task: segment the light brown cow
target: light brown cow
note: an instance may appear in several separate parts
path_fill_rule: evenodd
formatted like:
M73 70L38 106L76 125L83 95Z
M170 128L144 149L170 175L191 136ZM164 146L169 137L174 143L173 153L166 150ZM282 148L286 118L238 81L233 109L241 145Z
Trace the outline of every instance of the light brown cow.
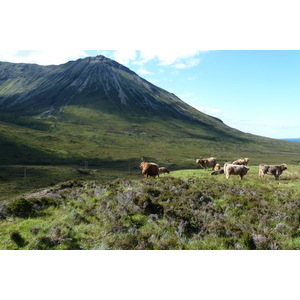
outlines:
M154 163L142 162L140 165L141 170L142 168L142 174L143 174L145 178L152 177L156 178L154 177L158 176L159 178L159 169L158 165Z
M210 167L212 167L212 170L214 170L214 166L215 167L217 163L216 158L212 157L211 158L203 159L198 159L196 160L196 164L200 164L205 170Z
M237 160L231 163L234 165L248 165L249 161L249 158L242 158Z
M169 175L170 171L165 167L159 167L159 173L168 173Z
M242 165L236 165L225 163L224 168L224 172L226 176L227 179L229 179L231 175L239 175L242 181L243 178L247 173L250 168L246 166Z
M275 179L275 180L279 180L279 176L283 173L284 170L287 170L287 166L284 162L283 164L275 166L274 165L270 165L260 164L259 167L259 177L264 177L265 174L270 175L274 175Z
M214 171L217 171L221 169L221 168L220 164L216 164L214 168Z

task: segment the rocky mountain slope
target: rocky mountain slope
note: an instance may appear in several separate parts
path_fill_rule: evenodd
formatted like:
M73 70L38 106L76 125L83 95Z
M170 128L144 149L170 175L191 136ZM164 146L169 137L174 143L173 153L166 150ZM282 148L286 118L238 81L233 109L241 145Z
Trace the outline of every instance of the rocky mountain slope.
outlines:
M26 115L30 114L34 115L39 113L43 116L60 111L67 105L80 104L80 98L94 97L98 98L89 103L91 106L95 102L101 102L106 104L103 109L118 111L129 111L137 114L144 113L148 114L162 112L168 115L194 118L198 113L175 96L155 86L143 79L127 68L103 56L97 56L74 61L58 66L42 66L27 64L22 64L0 63L0 101L2 110L13 111L22 111Z
M27 64L0 63L0 107L2 113L12 113L24 116L35 116L43 117L62 114L67 106L75 105L88 107L115 114L124 114L128 117L151 116L157 116L169 117L201 122L206 125L228 129L220 125L221 121L201 113L188 105L172 94L151 84L124 66L103 56L81 59L57 66L42 66Z

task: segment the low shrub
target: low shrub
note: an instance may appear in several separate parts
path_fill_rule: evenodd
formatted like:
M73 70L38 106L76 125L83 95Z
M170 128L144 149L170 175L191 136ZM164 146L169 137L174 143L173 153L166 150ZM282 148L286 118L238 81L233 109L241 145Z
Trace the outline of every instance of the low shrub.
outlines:
M10 238L13 242L15 242L18 247L20 248L24 246L26 241L25 240L18 231L15 231L11 233Z
M25 218L27 218L34 215L36 211L35 211L33 202L23 198L19 199L9 203L6 207L5 209L7 214L8 215Z
M47 236L42 236L44 237L39 237L36 241L33 247L34 250L51 250L54 246L55 248L55 244L51 239L51 238Z
M45 198L37 199L33 198L31 199L21 198L16 200L15 200L8 203L4 208L5 213L6 217L8 216L12 216L24 218L35 217L40 214L41 211L46 208L50 206L56 206L60 204L57 200L49 198Z

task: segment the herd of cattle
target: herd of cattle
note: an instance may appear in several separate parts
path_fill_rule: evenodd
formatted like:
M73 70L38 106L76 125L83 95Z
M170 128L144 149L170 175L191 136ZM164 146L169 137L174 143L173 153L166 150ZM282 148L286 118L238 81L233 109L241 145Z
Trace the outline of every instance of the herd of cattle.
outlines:
M205 159L197 159L195 163L201 165L205 170L212 167L212 171L211 175L225 174L226 178L229 179L231 175L238 175L242 179L246 175L250 168L247 166L249 162L249 158L242 158L232 162L233 163L225 163L223 168L221 168L221 165L217 163L217 159L213 157ZM288 166L284 163L280 165L273 165L259 164L259 177L264 177L264 175L273 175L275 178L275 180L279 180L279 177L285 169L286 171ZM143 161L140 165L140 167L145 178L150 177L155 177L162 173L169 173L170 171L165 167L160 167L156 164Z

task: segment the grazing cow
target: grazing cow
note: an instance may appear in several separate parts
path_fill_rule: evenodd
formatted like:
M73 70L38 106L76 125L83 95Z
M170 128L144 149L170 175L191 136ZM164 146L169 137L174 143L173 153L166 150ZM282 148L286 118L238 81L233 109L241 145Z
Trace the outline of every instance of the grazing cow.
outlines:
M158 176L159 178L159 169L158 165L154 163L142 162L140 165L141 170L142 168L142 174L143 174L145 178L152 177L156 178L154 177Z
M275 166L274 165L270 165L260 164L259 167L259 177L264 177L265 174L270 175L274 175L275 179L275 180L279 180L279 176L283 173L284 170L287 170L287 166L284 162L283 164Z
M231 163L234 165L248 165L249 161L249 158L242 158L237 160Z
M218 169L220 170L216 170L211 173L211 175L217 175L224 174L224 169Z
M159 173L168 173L169 175L170 171L165 167L160 167L159 169Z
M212 157L211 158L203 159L198 159L196 160L196 164L200 164L205 170L211 166L213 171L215 166L216 166L217 162L216 163L216 158Z
M242 165L236 165L225 163L224 168L224 172L226 176L227 179L229 179L231 175L239 175L242 181L243 178L247 173L250 168L246 166Z

